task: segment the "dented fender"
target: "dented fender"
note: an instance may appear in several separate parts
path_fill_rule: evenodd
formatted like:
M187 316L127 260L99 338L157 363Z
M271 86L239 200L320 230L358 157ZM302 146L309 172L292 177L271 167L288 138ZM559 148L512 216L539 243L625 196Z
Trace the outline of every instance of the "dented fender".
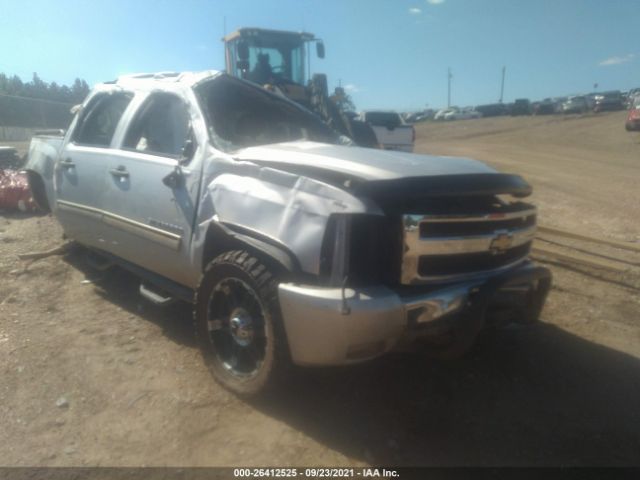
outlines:
M345 190L313 179L266 167L256 167L251 176L234 173L222 173L214 178L204 189L200 212L208 212L207 218L201 219L198 238L204 239L204 230L212 221L236 229L240 229L250 238L254 232L257 238L269 238L271 242L294 255L301 270L306 273L319 274L321 247L329 216L333 214L342 213L383 215L382 211L369 200L355 197Z

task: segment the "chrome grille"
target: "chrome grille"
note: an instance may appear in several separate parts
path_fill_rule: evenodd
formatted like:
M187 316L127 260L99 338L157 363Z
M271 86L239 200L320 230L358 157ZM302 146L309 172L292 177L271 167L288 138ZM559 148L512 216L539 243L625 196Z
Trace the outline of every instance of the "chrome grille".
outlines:
M401 282L408 285L464 277L469 277L509 267L522 261L527 257L536 229L536 211L534 207L524 204L510 209L504 206L488 213L429 215L403 215L403 225L404 247L402 261Z

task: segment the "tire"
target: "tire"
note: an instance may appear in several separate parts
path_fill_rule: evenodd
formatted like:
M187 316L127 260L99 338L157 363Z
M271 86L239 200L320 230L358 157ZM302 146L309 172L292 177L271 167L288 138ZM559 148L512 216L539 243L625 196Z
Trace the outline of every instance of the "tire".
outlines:
M51 212L51 210L47 199L45 186L43 180L39 175L32 171L27 171L27 177L30 190L31 190L32 196L36 205L42 212L47 213Z
M238 250L225 253L214 259L205 270L196 294L194 313L196 336L204 360L215 379L223 386L238 395L249 397L264 394L284 377L290 366L289 354L277 296L278 283L273 272L256 257L245 251Z

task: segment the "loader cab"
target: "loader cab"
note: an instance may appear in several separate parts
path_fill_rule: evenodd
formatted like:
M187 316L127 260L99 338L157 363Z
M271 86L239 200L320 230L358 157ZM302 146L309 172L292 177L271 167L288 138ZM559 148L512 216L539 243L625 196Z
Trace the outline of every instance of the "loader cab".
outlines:
M293 84L305 87L309 79L309 67L310 47L311 43L315 43L316 55L320 58L324 58L324 46L321 40L315 38L313 34L302 32L292 32L251 28L242 28L224 37L226 71L231 75L263 85L267 84L280 85Z

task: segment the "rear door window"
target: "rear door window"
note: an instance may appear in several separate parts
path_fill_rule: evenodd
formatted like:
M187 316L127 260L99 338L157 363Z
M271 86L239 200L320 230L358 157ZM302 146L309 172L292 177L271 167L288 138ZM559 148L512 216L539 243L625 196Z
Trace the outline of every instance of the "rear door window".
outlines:
M124 140L123 148L160 156L179 158L183 156L184 149L188 141L192 139L190 116L186 105L183 100L173 94L157 93L150 96L148 100L142 105L130 127Z
M118 123L131 100L134 95L127 93L121 93L109 94L105 93L94 97L84 109L74 135L73 142L82 145L101 147L109 147Z

